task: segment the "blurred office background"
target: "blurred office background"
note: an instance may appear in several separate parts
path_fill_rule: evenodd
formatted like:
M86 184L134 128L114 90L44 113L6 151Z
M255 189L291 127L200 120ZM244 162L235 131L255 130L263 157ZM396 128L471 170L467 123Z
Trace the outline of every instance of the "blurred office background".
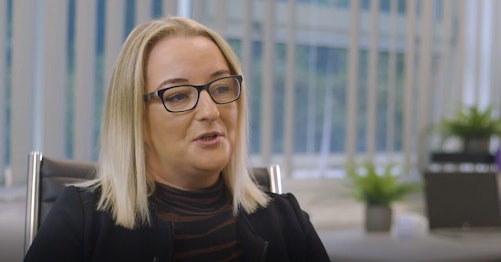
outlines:
M378 163L389 161L399 162L414 170L418 167L420 150L430 146L420 141L426 128L432 123L451 113L460 103L485 105L496 104L495 113L499 114L501 94L500 63L501 28L492 26L501 22L497 14L501 9L500 1L432 0L274 0L208 0L204 1L172 0L84 0L46 0L28 1L0 0L0 181L15 184L25 182L27 153L32 150L39 150L50 156L86 160L95 160L102 104L110 71L125 37L135 25L147 20L168 15L189 16L215 29L228 39L241 59L252 100L251 150L255 164L279 163L286 177L326 178L342 176L341 168L347 160L361 158L373 160Z
M419 170L426 164L428 152L437 146L426 132L430 125L451 114L460 105L494 106L494 114L499 116L501 108L501 35L501 17L501 1L487 0L198 0L0 0L0 191L26 184L27 158L29 151L38 150L51 157L94 161L96 157L102 105L109 75L124 39L134 26L144 21L168 15L178 15L192 17L221 33L231 44L241 60L251 101L251 156L254 165L278 163L282 169L287 191L294 190L313 216L313 221L321 228L335 228L352 220L322 222L322 214L316 215L314 205L324 198L342 198L347 196L329 188L343 183L337 182L344 176L343 167L346 161L368 159L380 166L391 162L401 165L404 176L419 179ZM322 206L323 213L330 206ZM490 145L497 148L499 142Z

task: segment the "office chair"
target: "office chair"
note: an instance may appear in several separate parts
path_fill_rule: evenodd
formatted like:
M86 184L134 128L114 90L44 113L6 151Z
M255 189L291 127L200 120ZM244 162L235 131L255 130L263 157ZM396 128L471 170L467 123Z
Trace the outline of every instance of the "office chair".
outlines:
M96 174L96 164L91 162L86 162L71 160L63 160L46 157L40 152L31 152L28 161L28 174L27 197L26 213L25 232L25 251L26 253L33 240L39 228L42 224L54 202L63 191L66 185L85 181L94 178ZM280 169L278 165L270 165L267 167L257 167L251 168L257 182L264 190L275 193L281 194L282 190Z

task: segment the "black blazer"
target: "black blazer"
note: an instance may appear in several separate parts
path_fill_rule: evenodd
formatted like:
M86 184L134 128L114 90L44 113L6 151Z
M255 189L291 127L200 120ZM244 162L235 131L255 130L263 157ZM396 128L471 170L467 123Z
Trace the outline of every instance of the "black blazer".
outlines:
M23 261L172 261L173 233L172 226L169 222L161 221L152 213L152 226L145 226L132 230L124 228L115 224L109 213L95 210L99 193L72 186L66 188L62 196L58 198L33 242ZM300 209L298 202L292 194L280 195L270 193L271 201L266 208L262 208L252 214L241 212L237 219L237 232L243 251L244 261L329 261L326 251L306 213Z

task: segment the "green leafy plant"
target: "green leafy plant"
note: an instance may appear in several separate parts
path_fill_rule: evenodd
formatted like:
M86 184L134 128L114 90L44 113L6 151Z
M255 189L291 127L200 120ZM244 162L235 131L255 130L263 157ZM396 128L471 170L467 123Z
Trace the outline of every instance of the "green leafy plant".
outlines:
M369 206L372 205L377 205L389 207L394 202L400 200L407 194L418 191L419 187L418 183L408 183L400 182L397 175L392 172L396 164L390 164L386 165L381 173L378 173L375 166L370 161L366 161L361 164L350 163L345 166L346 174L352 185L352 191L354 198L365 203Z
M493 136L501 136L501 118L496 118L492 117L492 106L489 106L483 111L476 106L466 106L468 107L463 107L457 110L454 117L449 119L445 119L440 122L438 126L444 138L453 137L453 136L465 139L474 138L489 138Z

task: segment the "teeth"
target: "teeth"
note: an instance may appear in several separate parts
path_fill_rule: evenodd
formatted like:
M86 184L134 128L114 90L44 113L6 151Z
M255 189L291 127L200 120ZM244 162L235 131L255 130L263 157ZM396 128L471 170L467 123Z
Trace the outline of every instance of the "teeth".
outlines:
M202 137L202 140L207 141L214 139L215 139L216 136L214 135L212 136Z

